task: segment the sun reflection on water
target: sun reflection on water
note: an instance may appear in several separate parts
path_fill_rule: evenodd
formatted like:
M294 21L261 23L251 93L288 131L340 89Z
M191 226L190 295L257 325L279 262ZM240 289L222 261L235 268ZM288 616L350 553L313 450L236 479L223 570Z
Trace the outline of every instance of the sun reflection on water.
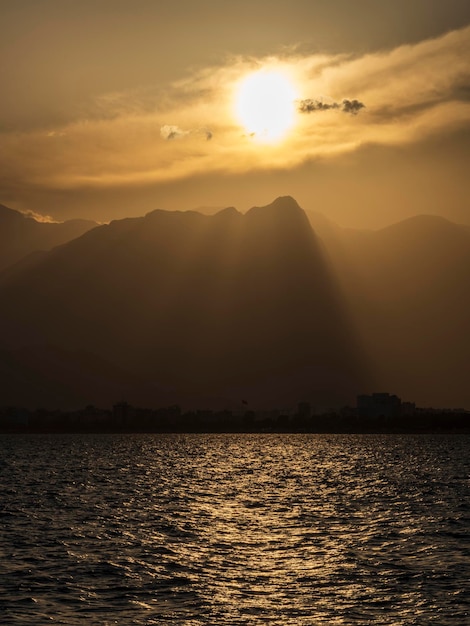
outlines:
M53 616L56 621L74 626L84 619L96 623L171 624L345 624L466 624L469 607L465 592L469 572L468 515L469 438L418 438L398 436L237 435L153 436L23 438L1 442L6 481L2 493L5 541L1 546L10 575L1 597L9 624L37 624ZM441 465L438 460L445 455L453 460Z

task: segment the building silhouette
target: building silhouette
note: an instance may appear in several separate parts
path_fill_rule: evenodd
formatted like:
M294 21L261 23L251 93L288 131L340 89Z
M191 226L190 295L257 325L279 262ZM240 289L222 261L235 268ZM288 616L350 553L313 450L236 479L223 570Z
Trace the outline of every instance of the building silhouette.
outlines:
M357 415L365 417L396 417L404 415L412 415L415 411L415 404L408 402L402 402L398 396L384 392L379 393L374 393L370 395L361 395L357 396Z

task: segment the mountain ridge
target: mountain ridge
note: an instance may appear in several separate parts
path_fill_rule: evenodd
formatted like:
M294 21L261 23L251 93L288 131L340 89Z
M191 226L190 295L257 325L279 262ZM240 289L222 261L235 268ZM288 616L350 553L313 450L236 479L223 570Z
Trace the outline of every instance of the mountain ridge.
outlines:
M196 213L153 212L143 218L116 221L96 228L48 253L34 265L1 286L5 306L0 313L0 340L12 350L42 343L70 351L86 350L144 379L154 377L161 387L177 389L182 396L190 394L208 398L223 397L230 398L248 391L256 403L269 405L268 391L276 403L295 402L296 397L310 394L332 404L351 397L355 384L364 378L363 367L348 324L343 317L340 299L306 215L294 201L284 199L244 214L231 210L209 217Z
M187 397L208 401L246 395L270 405L304 399L324 405L353 400L354 394L377 388L386 389L426 406L470 406L466 372L470 370L470 326L467 313L470 308L470 229L437 216L420 215L376 231L358 231L342 228L321 214L304 211L292 197L284 196L267 205L241 213L231 206L212 214L155 210L142 217L117 220L90 230L51 251L27 258L1 275L0 296L5 303L0 314L0 343L6 350L30 349L41 341L75 354L83 348L142 381L155 378L162 397Z
M58 245L68 242L92 228L96 227L98 223L88 220L74 219L63 222L40 222L32 217L0 204L0 271L16 263L29 254L40 251L47 251Z

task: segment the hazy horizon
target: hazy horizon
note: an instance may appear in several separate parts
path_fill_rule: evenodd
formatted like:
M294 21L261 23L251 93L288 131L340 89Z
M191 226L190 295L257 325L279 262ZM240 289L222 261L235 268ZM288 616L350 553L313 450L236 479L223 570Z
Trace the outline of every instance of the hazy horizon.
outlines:
M75 221L81 221L100 226L108 224L112 221L146 217L147 215L156 211L165 211L169 213L189 213L194 212L209 216L215 215L227 209L234 209L242 215L259 206L267 206L279 198L286 197L294 198L290 193L282 196L272 197L262 204L250 205L242 209L236 206L227 204L219 206L211 205L197 205L179 208L168 208L164 206L158 206L138 214L124 215L107 220L97 221L90 218L68 217L61 219L55 219L50 216L36 212L31 209L20 209L0 204L0 206L16 212L25 218L30 219L40 224L64 224ZM416 218L427 217L441 219L465 227L470 227L470 218L468 223L454 220L445 215L419 212L379 225L366 227L362 226L353 226L337 221L323 211L301 207L308 215L326 219L326 223L350 231L381 231L405 222L412 221Z

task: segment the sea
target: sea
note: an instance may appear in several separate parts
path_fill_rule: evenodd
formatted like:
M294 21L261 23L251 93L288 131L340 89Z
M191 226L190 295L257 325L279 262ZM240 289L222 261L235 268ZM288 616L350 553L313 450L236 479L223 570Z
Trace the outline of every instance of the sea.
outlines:
M470 435L260 434L13 434L0 436L0 625L28 625L59 624L68 625L272 625L470 625Z

